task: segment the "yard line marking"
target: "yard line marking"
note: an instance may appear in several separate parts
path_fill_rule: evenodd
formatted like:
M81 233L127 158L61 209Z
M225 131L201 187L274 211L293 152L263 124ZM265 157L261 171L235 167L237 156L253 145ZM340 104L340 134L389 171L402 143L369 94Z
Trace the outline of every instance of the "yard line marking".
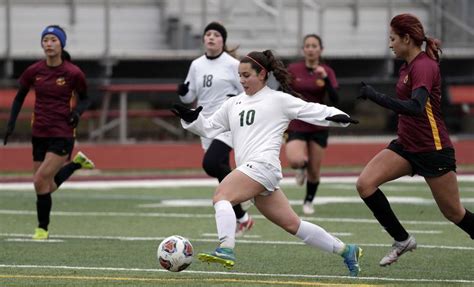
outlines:
M10 242L26 242L43 243L53 243L64 242L64 240L56 239L41 240L37 240L30 238L8 238L4 240Z
M460 279L434 279L412 278L399 278L377 277L355 277L331 275L316 275L294 274L282 274L260 273L229 272L220 272L183 270L182 273L191 274L223 275L228 276L234 276L241 277L239 276L272 277L304 278L313 279L321 278L342 279L348 279L352 281L357 280L373 280L388 281L395 282L393 281L407 282L454 283L474 283L474 280ZM127 268L101 267L66 266L46 265L15 265L0 264L0 268L22 268L54 269L81 270L119 271L123 271L130 272L128 271L147 272L170 272L162 269Z
M92 280L96 281L100 280L105 281L128 281L151 282L164 282L185 283L202 282L225 283L267 284L276 285L282 285L311 286L340 286L340 284L334 283L311 282L297 281L287 281L265 280L237 279L223 278L224 279L216 278L151 278L129 277L119 277L97 276L76 276L54 275L10 275L6 274L4 275L0 274L0 279L4 278L9 279L53 279L86 280ZM351 284L351 286L363 287L376 286L378 285L358 284Z
M126 217L152 217L175 218L189 218L193 219L200 218L214 218L215 214L197 214L175 213L166 213L144 212L80 212L58 211L52 211L51 214L55 216L90 216L95 217L99 216L110 217L115 217L119 216ZM300 219L318 222L356 223L366 223L379 224L376 219L350 218L332 218L315 217L301 216ZM404 224L421 225L452 225L452 223L448 221L424 221L402 220L400 221ZM14 210L0 209L0 214L17 215L36 215L36 211L24 210ZM257 219L267 219L262 215L255 214L257 215L252 215L252 218Z
M169 199L167 200L162 200L158 203L153 203L139 204L138 207L145 208L175 207L201 207L212 206L212 199ZM356 196L318 196L316 201L313 203L316 205L336 204L347 203L353 203L360 204L364 202L360 197ZM391 204L403 204L426 205L435 205L436 203L434 199L411 196L388 196L387 198ZM294 206L299 206L304 203L300 200L289 200L290 204ZM474 198L462 198L461 201L465 203L474 203Z
M60 239L80 239L103 240L111 240L134 241L161 241L168 236L158 237L140 237L118 236L102 236L80 235L53 235L49 238ZM300 241L256 240L238 238L236 240L238 243L253 244L287 245L305 245L305 243ZM441 249L458 250L474 250L474 247L460 246L450 246L428 245L417 245L417 248ZM8 233L0 233L0 237L30 237L30 234ZM390 247L393 245L389 244L357 243L361 246L374 247ZM195 238L187 238L191 241L200 242L216 242L217 239ZM328 232L332 234L332 232Z
M215 187L219 183L213 178L205 178L203 179L167 179L145 180L118 180L96 181L66 182L62 185L62 189L102 189L125 188L137 187L142 188L149 188L166 187L170 188L177 187ZM329 183L348 183L355 184L358 177L356 176L336 176L332 177L322 177L320 182ZM0 186L0 190L33 190L33 182L30 183L2 183ZM407 182L411 183L418 182L425 182L423 177L416 176L414 177L403 177L391 182ZM295 186L294 177L284 177L279 185ZM457 178L459 182L463 181L470 182L474 182L474 175L458 175Z
M239 238L261 238L261 236L259 235L245 233L242 237ZM218 237L217 233L202 233L201 236L204 237L211 237L218 238Z
M415 234L441 234L444 232L440 230L407 230L407 232Z

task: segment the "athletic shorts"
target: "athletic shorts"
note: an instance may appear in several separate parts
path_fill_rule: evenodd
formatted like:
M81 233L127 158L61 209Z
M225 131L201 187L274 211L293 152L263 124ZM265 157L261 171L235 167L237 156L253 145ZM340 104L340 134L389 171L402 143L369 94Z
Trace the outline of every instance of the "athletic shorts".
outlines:
M328 130L320 130L322 131L314 132L306 132L288 131L287 134L288 136L286 141L287 143L293 140L298 140L307 141L305 142L313 141L315 142L322 147L325 148L327 147L329 132Z
M237 169L245 174L262 185L266 190L259 195L270 195L274 191L279 188L279 183L283 177L280 169L268 163L252 161L250 161L237 167Z
M201 140L202 148L206 151L209 147L214 139L216 139L224 143L230 147L233 148L232 137L231 132L229 131L222 133L217 136L213 139L205 138L206 137L201 137Z
M51 152L57 155L62 156L68 155L68 160L70 160L71 156L74 146L75 138L47 137L32 137L33 157L33 161L41 162L44 161L47 152Z
M451 171L456 172L456 165L455 152L453 148L445 148L437 151L416 153L405 151L402 145L397 142L397 140L394 140L388 145L387 149L391 150L399 155L409 162L413 170L412 175L418 174L423 177L439 177Z

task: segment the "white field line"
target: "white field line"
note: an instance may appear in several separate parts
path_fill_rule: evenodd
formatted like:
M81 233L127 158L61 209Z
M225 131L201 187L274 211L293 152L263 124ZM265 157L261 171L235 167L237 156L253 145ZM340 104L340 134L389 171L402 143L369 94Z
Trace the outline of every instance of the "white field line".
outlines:
M63 189L101 189L124 188L154 188L165 187L169 188L194 187L200 187L217 186L217 181L212 178L207 178L203 179L167 179L145 180L117 180L97 181L65 182L62 186ZM355 176L337 176L333 177L322 177L320 182L331 183L348 183L355 184L357 177ZM0 190L29 190L33 189L33 183L2 183L0 186ZM424 178L417 176L413 177L403 177L392 182L424 182ZM286 177L280 182L282 186L295 186L294 177ZM474 182L474 175L458 175L458 181Z
M170 199L168 200L162 200L157 203L152 203L140 204L137 206L144 208L178 207L208 207L212 206L212 199ZM363 203L362 199L357 196L318 196L316 201L313 203L316 205L320 205L344 203L354 203L359 204ZM429 199L425 198L410 196L387 196L387 198L391 204L403 204L426 205L435 205L436 203L434 199L430 198ZM465 197L460 199L464 203L474 203L474 198L467 198ZM289 200L290 204L295 206L303 204L301 200Z
M293 278L316 279L320 278L339 279L347 279L353 282L367 280L376 281L399 282L413 282L436 283L463 283L470 284L474 283L474 280L458 279L435 279L413 278L399 278L377 277L358 277L356 278L347 276L325 275L286 274L256 273L232 272L221 272L185 270L181 273L192 274L221 275L228 277L264 277ZM158 272L170 272L162 269L129 268L103 267L66 266L56 265L14 265L0 264L0 268L31 269L48 269L81 270L108 271L133 272L149 272L153 273Z
M102 236L80 235L53 235L49 238L59 240L70 239L93 240L109 240L132 241L152 241L159 242L168 236L160 237L140 237L118 236ZM298 241L263 240L257 240L247 239L243 238L237 238L236 242L243 244L282 245L305 245L305 243ZM417 248L438 249L474 251L474 247L466 246L454 246L432 245L417 245ZM10 233L0 233L0 237L6 237L6 239L15 238L30 238L32 234ZM364 247L382 247L384 248L392 246L389 244L367 243L368 244L358 243L357 244ZM217 239L205 238L188 238L192 242L216 242ZM36 241L38 244L44 241Z
M143 212L80 212L58 211L52 211L51 216L88 216L95 217L99 216L108 217L152 217L175 218L215 218L214 214L167 213L151 212L147 213ZM379 224L376 219L350 218L339 218L333 217L329 218L321 217L312 217L302 216L301 219L318 222L327 222L350 223L368 223ZM401 222L405 224L422 225L450 225L453 223L446 221L424 221L402 220ZM0 209L0 214L17 215L36 215L36 211L26 210L10 210ZM252 216L253 219L264 219L266 218L262 215L257 214Z

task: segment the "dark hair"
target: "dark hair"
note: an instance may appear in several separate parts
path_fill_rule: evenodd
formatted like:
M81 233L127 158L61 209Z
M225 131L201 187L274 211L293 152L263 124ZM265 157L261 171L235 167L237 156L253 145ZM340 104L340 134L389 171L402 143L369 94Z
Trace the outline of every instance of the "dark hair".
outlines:
M251 52L241 59L240 63L250 63L252 68L258 73L264 69L266 70L265 80L269 79L268 78L268 73L272 72L276 79L279 83L282 90L287 93L291 94L297 97L302 98L302 96L291 88L291 74L287 71L283 62L275 57L271 50L266 50L262 52L255 51Z
M392 29L396 34L400 36L409 35L417 46L421 48L423 41L426 41L425 51L428 56L434 60L438 62L440 61L440 54L442 51L440 48L441 43L438 39L429 37L425 35L424 29L421 23L417 17L411 14L406 13L404 14L400 14L396 16L391 20L390 25Z
M316 34L309 34L305 35L303 39L303 43L309 38L311 37L316 38L319 42L321 49L323 49L323 44L322 40L320 36Z
M320 36L316 34L308 34L304 36L303 41L303 48L305 41L309 38L314 38L318 40L320 45L320 48L323 49L323 44L322 40ZM321 63L324 63L324 61L321 55L320 55L318 60L320 64Z
M70 61L72 60L70 55L68 51L64 50L64 48L62 48L61 59L64 61ZM58 25L51 25L47 26L50 27L55 28L61 30L66 36L66 33L64 29Z

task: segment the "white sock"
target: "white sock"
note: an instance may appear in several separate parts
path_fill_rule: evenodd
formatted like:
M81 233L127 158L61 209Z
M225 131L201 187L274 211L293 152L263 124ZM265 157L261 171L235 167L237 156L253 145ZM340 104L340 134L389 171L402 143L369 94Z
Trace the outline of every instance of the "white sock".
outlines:
M218 235L220 243L220 247L230 248L234 249L235 245L236 218L235 213L230 202L226 200L222 200L214 203L215 213L215 217Z
M237 219L238 224L239 223L243 223L249 220L249 216L247 212L245 212L245 213L241 218Z
M319 226L305 221L301 221L300 225L297 232L295 236L303 240L305 244L321 249L325 251L333 253L342 254L345 247L345 244L337 238L330 234Z

